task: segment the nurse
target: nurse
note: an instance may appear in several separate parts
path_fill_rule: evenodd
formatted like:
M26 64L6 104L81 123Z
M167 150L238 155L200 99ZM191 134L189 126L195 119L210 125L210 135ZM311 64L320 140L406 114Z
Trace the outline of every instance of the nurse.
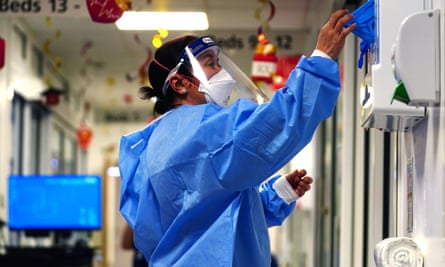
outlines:
M270 266L271 258L267 228L281 224L294 208L296 200L309 190L313 178L306 176L306 170L296 170L288 175L271 177L284 166L303 148L309 143L319 123L329 117L334 109L340 89L338 66L335 60L343 48L346 37L356 26L343 27L352 17L347 10L338 10L332 14L328 22L321 29L316 47L311 57L303 57L288 78L287 86L275 92L270 100L260 91L218 47L210 37L185 36L169 41L157 50L148 70L151 87L141 87L142 99L156 98L155 111L162 115L140 130L123 136L121 140L119 162L122 180L120 211L134 231L134 239L137 249L142 251L150 266L232 266L243 267L248 266L263 267Z

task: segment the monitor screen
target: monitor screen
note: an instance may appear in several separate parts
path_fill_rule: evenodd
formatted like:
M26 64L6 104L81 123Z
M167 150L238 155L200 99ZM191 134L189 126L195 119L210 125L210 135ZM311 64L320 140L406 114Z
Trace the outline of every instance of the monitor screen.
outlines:
M101 178L97 175L15 175L9 177L8 184L8 225L11 230L93 230L100 229L102 225L102 197Z

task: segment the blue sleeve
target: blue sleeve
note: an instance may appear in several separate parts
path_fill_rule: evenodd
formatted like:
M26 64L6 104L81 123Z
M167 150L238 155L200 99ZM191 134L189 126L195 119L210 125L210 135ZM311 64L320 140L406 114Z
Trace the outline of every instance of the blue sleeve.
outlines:
M272 184L280 177L277 176L266 181L261 184L259 190L260 195L263 203L264 211L265 216L268 227L281 225L285 219L289 216L295 207L295 201L288 205L276 192L272 187Z
M285 87L275 92L271 100L265 104L259 105L247 111L241 107L243 102L239 101L238 105L229 106L229 110L236 114L231 140L227 140L223 146L212 152L210 159L214 171L218 176L222 185L235 190L241 190L259 185L266 177L270 177L287 163L310 142L317 126L331 115L334 110L340 90L340 81L337 63L332 60L320 57L313 57L309 58L303 57L290 75Z

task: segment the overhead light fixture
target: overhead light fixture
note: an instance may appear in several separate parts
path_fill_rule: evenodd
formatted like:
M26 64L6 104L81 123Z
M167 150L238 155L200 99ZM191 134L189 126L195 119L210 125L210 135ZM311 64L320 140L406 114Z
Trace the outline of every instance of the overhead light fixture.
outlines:
M123 30L156 30L160 29L173 30L207 30L209 25L208 24L207 16L205 12L156 12L134 11L125 11L123 14L115 23L118 29Z

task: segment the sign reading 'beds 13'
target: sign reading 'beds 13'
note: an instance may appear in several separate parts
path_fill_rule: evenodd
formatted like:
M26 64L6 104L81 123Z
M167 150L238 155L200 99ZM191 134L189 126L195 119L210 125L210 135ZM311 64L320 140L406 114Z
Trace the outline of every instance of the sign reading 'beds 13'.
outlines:
M73 15L75 16L87 12L85 1L79 0L13 0L0 0L0 14L11 15Z

